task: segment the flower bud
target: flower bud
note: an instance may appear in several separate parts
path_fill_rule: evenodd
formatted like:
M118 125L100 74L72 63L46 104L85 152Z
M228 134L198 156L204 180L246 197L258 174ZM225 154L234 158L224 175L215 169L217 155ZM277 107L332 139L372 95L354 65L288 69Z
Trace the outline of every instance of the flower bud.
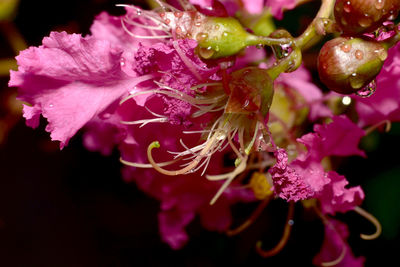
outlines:
M336 22L343 32L344 34L353 35L375 30L382 25L383 22L387 20L392 20L397 17L400 7L400 0L336 0L334 11Z
M325 43L320 52L318 58L318 70L321 81L330 89L336 92L344 94L349 94L354 93L366 86L373 80L380 71L387 56L387 50L378 42L367 41L357 38L349 38L339 37Z
M274 90L273 87L273 82L266 69L262 69L255 67L248 67L236 71L232 73L229 83L230 95L225 111L228 113L237 113L248 114L260 112L264 117L268 112L272 102Z
M235 54L249 45L256 44L257 37L247 32L239 22L239 21L231 17L205 17L197 29L192 33L198 43L198 53L202 58L209 59L214 58L212 59L230 56Z

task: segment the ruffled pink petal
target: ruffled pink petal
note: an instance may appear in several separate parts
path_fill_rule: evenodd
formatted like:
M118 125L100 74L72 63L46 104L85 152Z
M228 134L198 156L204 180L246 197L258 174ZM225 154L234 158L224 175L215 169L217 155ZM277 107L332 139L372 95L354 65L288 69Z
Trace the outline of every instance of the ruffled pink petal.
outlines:
M343 223L337 220L333 219L329 219L328 224L325 225L325 236L320 252L315 256L313 260L313 264L317 266L322 266L323 263L331 262L337 260L345 252L343 259L339 263L333 266L344 267L360 267L364 266L365 257L355 257L352 252L350 247L346 241L349 235L347 226Z
M328 213L333 215L337 212L346 212L353 209L361 204L365 196L363 191L360 186L346 188L349 182L347 181L345 177L340 175L333 171L330 171L328 174L329 179L332 180L330 184L325 186L323 191L317 197L320 201L321 205L321 209L323 213Z
M365 156L365 152L358 148L359 140L365 135L364 131L346 117L344 116L334 116L332 123L321 125L314 125L314 133L307 134L298 139L298 141L306 146L308 150L307 156L319 163L325 156L347 156L354 155Z
M168 244L171 248L176 250L181 248L185 245L189 238L185 230L184 230L187 225L193 220L195 216L195 212L183 212L177 209L173 210L164 211L160 212L158 216L159 222L159 229L162 240Z
M305 181L304 177L301 176L295 169L288 165L288 157L287 152L283 149L278 149L275 153L276 160L276 164L269 169L273 182L274 186L274 192L280 197L288 201L295 201L307 199L313 197L315 193Z
M20 70L11 72L10 86L19 87L19 99L28 102L33 106L36 116L40 111L49 123L45 129L51 133L52 139L60 141L61 149L80 128L128 91L136 84L121 71L120 64L121 50L113 46L108 42L89 37L83 38L78 34L69 35L64 32L60 33L52 32L49 37L43 39L43 45L37 48L33 47L21 52L17 59ZM29 115L26 108L28 124L35 125L31 120L37 118Z

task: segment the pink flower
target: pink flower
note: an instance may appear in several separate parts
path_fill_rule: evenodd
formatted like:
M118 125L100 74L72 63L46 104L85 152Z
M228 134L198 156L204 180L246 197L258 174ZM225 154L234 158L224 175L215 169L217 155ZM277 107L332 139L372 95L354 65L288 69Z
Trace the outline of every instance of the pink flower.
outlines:
M348 229L346 225L337 220L333 219L329 219L325 224L325 238L320 251L314 258L313 263L318 266L324 266L323 263L330 263L330 266L347 267L349 266L354 267L360 267L364 266L365 257L355 257L352 252L350 247L346 241L349 235Z
M153 169L125 167L123 174L126 181L135 181L139 188L146 193L160 201L159 228L162 239L175 249L181 248L188 240L188 236L185 230L186 226L198 215L201 222L206 229L214 231L226 231L231 223L230 206L237 202L245 202L254 200L253 193L249 190L234 186L225 191L214 205L209 204L212 198L220 188L221 183L207 180L200 172L194 172L189 175L167 176L157 172ZM200 137L196 135L181 135L186 127L177 125L173 127L166 123L158 124L155 132L155 127L149 124L138 129L138 126L130 126L129 132L135 142L120 144L120 149L123 159L131 162L142 163L147 163L146 150L147 146L156 139L162 144L161 152L154 154L157 162L170 161L170 154L166 151L176 151L180 149L179 136L187 146L191 147L197 144ZM145 118L147 111L132 101L127 104L125 115L134 120L138 118ZM223 153L213 154L209 167L214 174L226 171L223 167ZM162 112L162 99L158 97L152 97L146 101L146 107L155 112ZM190 130L196 130L194 127L197 123ZM162 131L163 135L157 134Z
M307 153L300 154L297 159L288 164L288 153L283 149L278 149L275 153L277 162L269 171L273 180L275 193L280 197L289 201L297 201L312 198L316 198L320 200L323 213L329 213L344 212L352 209L356 206L360 205L364 197L364 193L360 187L344 188L348 183L344 176L341 176L333 171L326 172L321 164L323 158L329 156L340 156L359 155L364 156L364 152L357 148L360 139L365 133L360 129L346 117L336 116L330 124L320 125L314 125L314 133L310 133L297 140L307 146Z
M97 19L92 28L93 36L83 37L77 34L69 35L64 32L60 33L52 32L50 36L43 39L43 45L39 47L33 47L21 52L17 59L19 67L18 71L11 71L11 77L9 85L19 87L19 99L33 105L24 107L24 116L27 120L27 126L38 127L40 113L49 121L46 130L50 132L52 140L60 141L61 148L65 146L73 135L88 122L99 115L112 104L141 82L151 77L136 77L126 73L121 65L122 60L126 53L125 48L136 49L137 41L126 41L131 37L123 30L119 19L110 17L103 12Z

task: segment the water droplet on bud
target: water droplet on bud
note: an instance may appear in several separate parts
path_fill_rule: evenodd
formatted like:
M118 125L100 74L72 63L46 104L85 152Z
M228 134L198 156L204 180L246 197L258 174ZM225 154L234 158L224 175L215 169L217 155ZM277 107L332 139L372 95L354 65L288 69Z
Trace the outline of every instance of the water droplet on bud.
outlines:
M344 11L348 13L352 12L351 11L351 3L352 2L348 1L344 4L343 9Z
M356 74L358 73L352 73L350 77L349 78L350 84L353 89L357 89L361 88L364 84L364 82L363 78L358 75Z
M207 59L211 58L214 54L216 51L214 50L210 47L206 48L202 47L200 48L199 49L199 53L202 58Z
M364 53L360 50L356 50L355 55L356 59L361 60L364 58Z
M343 52L348 53L351 49L351 44L346 44L346 43L342 45L341 44L340 48Z
M383 8L385 3L385 1L383 0L377 0L375 3L375 8L379 10Z
M196 39L198 42L202 42L206 40L208 38L208 34L203 32L201 32L196 35Z
M356 94L357 95L364 98L370 97L376 90L376 81L374 80L371 82L366 86L360 90L357 91Z

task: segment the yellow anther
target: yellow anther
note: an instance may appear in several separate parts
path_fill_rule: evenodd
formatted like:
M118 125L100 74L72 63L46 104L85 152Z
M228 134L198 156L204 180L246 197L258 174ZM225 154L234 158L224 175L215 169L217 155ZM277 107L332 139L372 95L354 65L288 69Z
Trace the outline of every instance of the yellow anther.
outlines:
M254 172L251 177L250 182L249 184L253 191L256 198L260 200L264 199L269 196L272 195L273 191L271 190L271 186L269 183L265 174L258 172Z

